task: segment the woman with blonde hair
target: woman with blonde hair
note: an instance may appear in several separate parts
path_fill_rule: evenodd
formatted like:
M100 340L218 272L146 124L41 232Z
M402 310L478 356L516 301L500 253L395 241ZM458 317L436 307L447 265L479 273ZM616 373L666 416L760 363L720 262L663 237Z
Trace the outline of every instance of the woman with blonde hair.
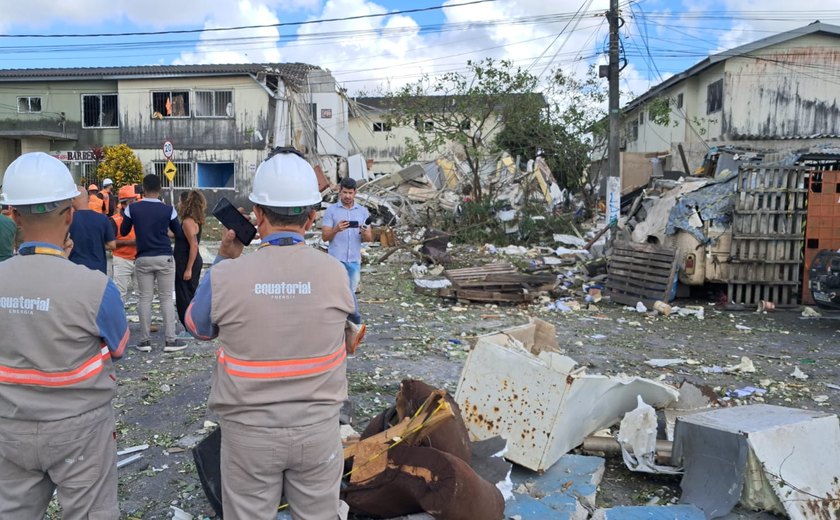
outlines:
M204 223L207 204L206 199L200 191L192 189L181 193L178 208L179 215L184 236L176 236L173 255L175 260L176 268L175 286L176 306L180 322L184 324L185 313L194 295L199 283L200 274L203 266L203 262L198 248Z

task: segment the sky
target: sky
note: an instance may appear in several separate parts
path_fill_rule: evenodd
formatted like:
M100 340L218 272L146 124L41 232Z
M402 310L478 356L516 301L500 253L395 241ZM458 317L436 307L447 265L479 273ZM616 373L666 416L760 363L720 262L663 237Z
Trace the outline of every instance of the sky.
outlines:
M466 70L467 60L506 59L546 80L556 68L580 77L591 64L606 63L608 28L604 15L610 0L277 0L78 0L59 2L52 0L0 0L0 68L32 68L263 62L305 62L329 69L348 93L374 95L419 79L423 75ZM621 89L629 99L712 54L817 21L840 25L840 5L832 9L833 0L708 0L703 2L674 0L621 0L622 40L627 64L621 73ZM109 37L103 34L153 33ZM234 30L230 27L263 26Z

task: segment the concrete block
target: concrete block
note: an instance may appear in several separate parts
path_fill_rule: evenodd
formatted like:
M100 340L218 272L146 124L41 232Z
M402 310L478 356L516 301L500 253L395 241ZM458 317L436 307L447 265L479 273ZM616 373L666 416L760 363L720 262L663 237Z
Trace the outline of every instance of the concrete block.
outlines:
M548 519L557 520L586 520L590 510L594 507L597 488L603 476L605 465L604 458L578 455L565 455L543 474L536 473L522 467L515 467L511 475L514 491L512 499L507 501L505 512L507 518L518 515L523 519L534 520Z
M702 510L692 505L677 505L673 506L623 506L606 509L599 509L594 512L591 520L705 520L705 516Z

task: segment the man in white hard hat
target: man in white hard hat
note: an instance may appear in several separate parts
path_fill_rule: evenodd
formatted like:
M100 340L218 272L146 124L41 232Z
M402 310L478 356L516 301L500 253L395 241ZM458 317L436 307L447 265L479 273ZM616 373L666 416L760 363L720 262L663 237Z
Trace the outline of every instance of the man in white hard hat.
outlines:
M0 518L42 519L55 490L65 518L118 518L115 421L111 403L117 387L112 360L121 357L130 335L118 289L103 273L69 262L62 250L73 215L70 200L80 194L69 172L62 162L42 152L23 154L10 165L5 173L0 203L13 206L12 217L21 228L25 240L16 256L0 264L0 476Z
M113 216L116 210L117 202L113 192L113 181L109 178L105 178L102 182L102 188L100 192L103 198L103 206L106 216Z
M304 245L304 233L310 229L316 217L315 207L322 201L313 168L294 149L277 149L256 171L250 196L262 243L256 252L240 257L243 247L230 230L225 234L215 263L200 283L185 319L189 332L201 339L219 338L220 347L208 405L220 418L221 432L222 500L225 520L274 519L282 495L288 501L294 520L346 518L347 506L338 499L343 462L338 413L347 396L345 322L355 309L346 271L338 261L324 253Z

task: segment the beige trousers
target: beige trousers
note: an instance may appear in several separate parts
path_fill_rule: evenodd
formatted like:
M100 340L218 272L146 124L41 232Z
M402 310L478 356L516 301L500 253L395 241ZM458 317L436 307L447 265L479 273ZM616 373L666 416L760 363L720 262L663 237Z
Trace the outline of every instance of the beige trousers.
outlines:
M138 311L140 326L138 342L142 342L150 339L150 332L152 308L152 303L155 287L157 289L164 326L164 333L165 341L170 342L175 341L176 319L176 312L173 298L175 275L175 263L172 256L157 256L151 257L146 256L135 259L135 270L139 291Z
M113 256L112 267L113 272L112 277L120 293L123 302L125 305L128 292L128 290L132 285L137 288L135 273L135 264L133 260L129 260L118 256Z
M221 420L222 436L221 455L223 507L225 520L272 520L276 518L281 499L287 501L293 520L346 520L347 505L339 500L340 481L343 468L343 452L340 438L338 417L329 421L298 428L270 428L249 426L226 420Z
M31 520L42 520L55 490L65 519L113 520L119 518L117 483L115 421L112 406L108 404L92 411L67 419L46 422L0 419L0 519Z

